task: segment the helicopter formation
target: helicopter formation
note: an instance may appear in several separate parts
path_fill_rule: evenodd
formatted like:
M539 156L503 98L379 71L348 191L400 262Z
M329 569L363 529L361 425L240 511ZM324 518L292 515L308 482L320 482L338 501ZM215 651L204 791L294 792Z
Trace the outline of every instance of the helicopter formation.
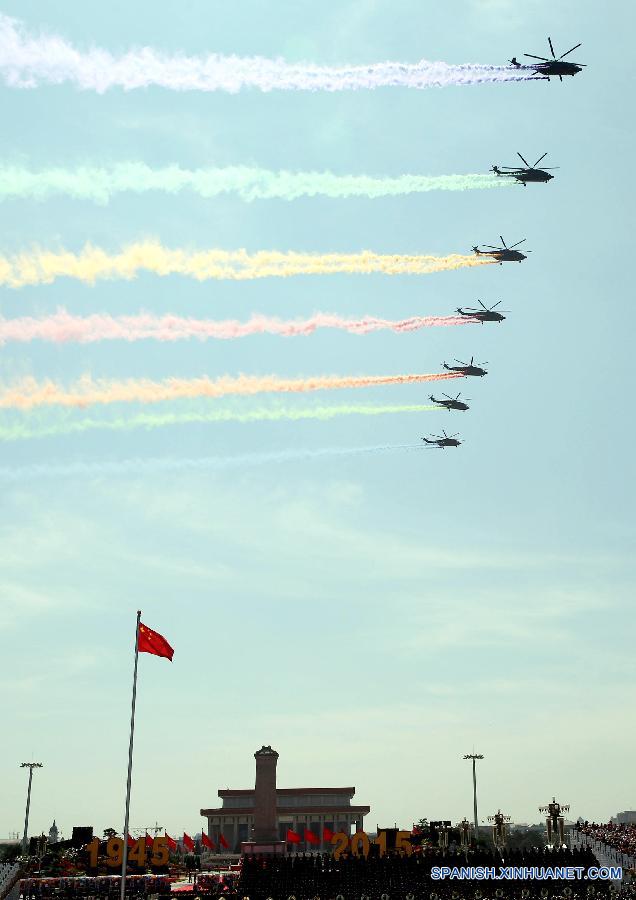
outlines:
M522 64L514 57L509 61L513 67L530 69L539 78L547 80L557 76L561 82L564 76L573 76L582 70L585 64L566 61L565 57L582 45L579 43L557 58L551 40L548 36L551 58L525 53L526 57L538 60L535 64ZM555 177L550 173L560 167L549 167L539 168L539 164L546 158L547 152L538 158L531 166L521 153L516 152L524 166L500 166L494 163L490 172L499 177L512 179L525 187L530 183L547 183ZM501 265L505 262L523 262L531 251L526 249L524 253L516 248L525 242L524 238L509 246L500 234L501 246L486 245L473 246L472 250L477 256L486 257ZM497 311L500 301L489 307L478 299L478 307L456 308L457 315L479 323L494 322L500 323L506 319L501 310ZM476 364L472 356L468 363L455 359L456 365L449 365L445 360L441 366L449 372L455 373L460 377L484 377L488 373L483 364ZM430 435L421 439L429 448L442 449L460 446L463 442L457 434L448 435L443 429L441 435ZM471 398L460 399L461 392L454 397L444 393L440 399L431 394L430 399L437 407L449 411L466 411L470 408L465 401Z

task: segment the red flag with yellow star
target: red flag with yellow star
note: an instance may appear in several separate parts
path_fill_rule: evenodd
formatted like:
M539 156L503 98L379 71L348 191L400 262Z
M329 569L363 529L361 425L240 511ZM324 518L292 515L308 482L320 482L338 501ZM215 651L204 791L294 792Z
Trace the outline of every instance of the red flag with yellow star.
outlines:
M138 636L138 652L145 652L172 660L174 653L173 649L164 637L140 622Z

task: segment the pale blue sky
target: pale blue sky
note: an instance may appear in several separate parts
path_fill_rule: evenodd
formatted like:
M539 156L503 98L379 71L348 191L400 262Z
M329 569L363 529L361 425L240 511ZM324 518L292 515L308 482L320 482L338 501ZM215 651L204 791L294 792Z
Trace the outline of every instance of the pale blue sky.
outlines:
M19 763L33 756L46 764L36 775L32 829L90 824L122 827L134 610L175 646L174 663L145 656L141 661L132 823L198 831L198 808L214 804L217 788L251 786L254 750L264 743L277 747L281 786L354 784L372 810L367 824L471 815L470 774L461 754L481 750L480 809L483 817L500 807L519 821L538 820L537 806L556 793L579 816L603 818L634 805L633 504L633 306L630 270L633 248L633 4L541 1L461 0L454 2L269 2L4 0L1 11L87 47L93 43L117 52L142 44L199 55L214 51L331 63L431 59L498 64L525 51L543 54L550 33L560 52L582 40L576 56L590 67L568 82L334 94L177 94L157 89L99 96L67 86L1 91L4 131L1 161L40 167L137 161L188 167L237 164L381 175L479 172L548 151L557 176L549 186L375 200L208 201L189 195L120 196L104 208L84 201L4 202L0 211L0 251L97 243L111 250L149 235L175 246L322 251L467 252L474 243L526 237L533 252L525 264L420 277L345 276L229 283L146 276L88 287L69 281L0 294L2 316L43 315L62 305L73 313L154 311L213 318L244 318L256 311L289 318L321 311L400 318L500 300L510 317L500 326L357 337L327 330L306 339L252 338L234 342L6 346L2 352L2 378L32 374L69 383L84 373L113 378L275 373L287 376L435 371L444 357L488 359L489 377L457 387L474 400L467 414L428 413L318 422L231 424L52 438L0 445L3 465L241 454L262 450L416 443L425 432L451 426L468 440L460 450L315 460L226 471L32 481L2 486L0 539L3 739L0 749L0 836L21 828L25 785ZM426 385L285 399L285 405L426 402ZM235 400L241 409L275 402L265 397ZM31 420L60 418L53 410Z

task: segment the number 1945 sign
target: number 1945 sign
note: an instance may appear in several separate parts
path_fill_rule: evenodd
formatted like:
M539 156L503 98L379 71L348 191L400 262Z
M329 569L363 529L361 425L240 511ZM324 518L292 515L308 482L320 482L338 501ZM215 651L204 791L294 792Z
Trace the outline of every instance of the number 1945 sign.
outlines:
M387 834L382 830L372 841L364 831L359 831L350 836L343 832L336 832L330 841L333 846L333 856L337 861L344 853L349 852L356 856L362 854L365 858L369 855L371 844L379 847L379 855L382 856L394 848L387 848ZM394 851L406 855L410 855L413 849L410 840L411 833L407 831L396 831Z
M166 837L155 837L154 840L139 839L129 848L127 856L128 861L142 868L147 866L158 867L167 866L169 859L169 851ZM123 862L124 842L122 838L116 837L110 837L106 843L104 864L112 868L121 868ZM85 848L89 858L89 868L97 868L100 849L100 841L96 836Z

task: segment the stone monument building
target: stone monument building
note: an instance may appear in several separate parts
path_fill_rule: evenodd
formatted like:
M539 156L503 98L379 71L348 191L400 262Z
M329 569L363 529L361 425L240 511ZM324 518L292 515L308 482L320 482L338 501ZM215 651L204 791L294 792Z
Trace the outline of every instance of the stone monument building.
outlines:
M288 829L300 835L302 842L294 846L299 851L324 850L327 846L323 839L323 829L327 828L333 832L343 831L349 834L354 830L363 830L363 818L369 813L370 807L350 803L355 794L355 787L278 788L276 778L277 763L279 754L269 746L264 746L254 754L256 762L255 789L235 789L217 790L223 805L217 808L201 809L201 815L208 820L207 832L218 848L221 833L232 852L240 852L243 843L259 845L258 852L263 852L265 845L276 845L283 851ZM309 844L304 839L305 830L309 830L319 838L320 844ZM273 846L264 852L279 852Z

